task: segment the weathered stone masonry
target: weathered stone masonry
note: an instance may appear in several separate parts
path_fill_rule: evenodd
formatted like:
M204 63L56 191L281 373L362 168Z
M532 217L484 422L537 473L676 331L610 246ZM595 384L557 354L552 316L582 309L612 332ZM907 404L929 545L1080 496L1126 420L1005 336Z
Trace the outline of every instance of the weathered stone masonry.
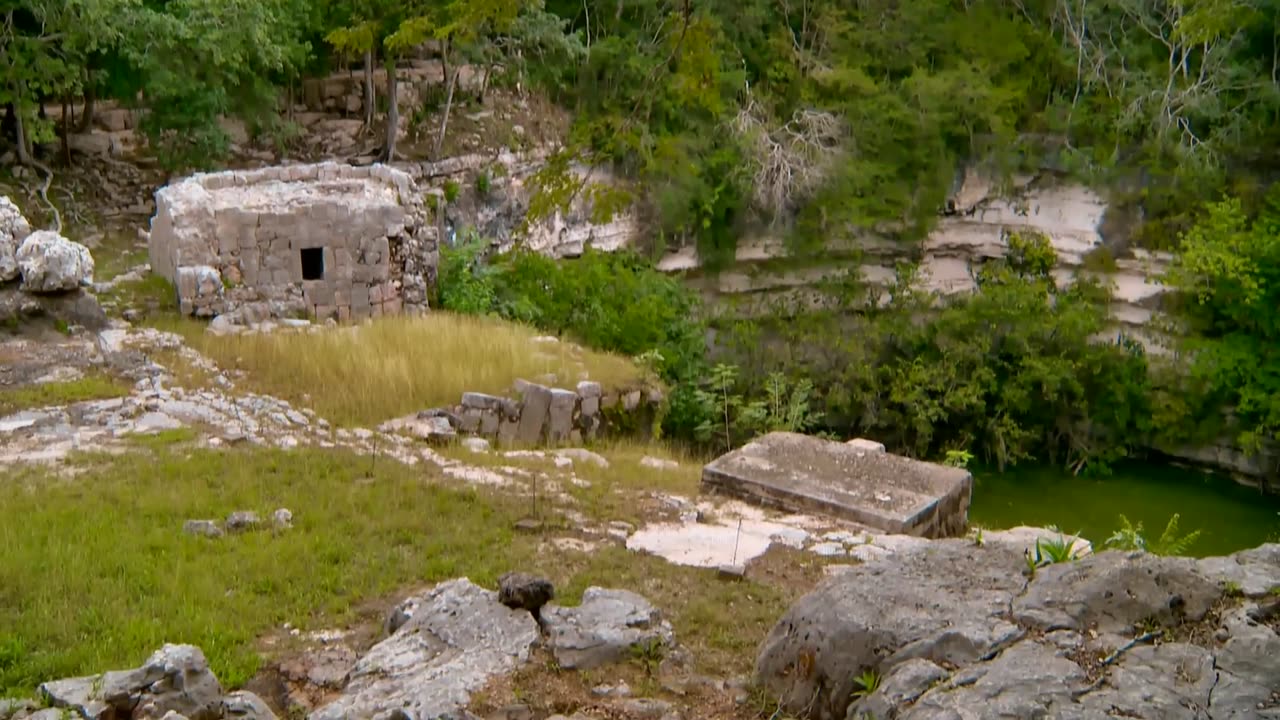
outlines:
M269 317L305 315L343 320L425 310L435 281L438 256L437 231L428 221L428 212L410 175L385 165L357 167L332 162L196 175L157 192L157 212L152 221L149 251L152 269L175 284L181 313L205 317L229 314L234 322L256 322Z
M448 441L460 435L484 437L506 447L520 447L577 445L606 436L649 437L663 405L664 395L660 388L652 387L605 388L598 382L580 381L574 390L518 380L510 397L473 392L464 393L459 404L427 410L384 423L378 429L385 432L402 432L431 441Z

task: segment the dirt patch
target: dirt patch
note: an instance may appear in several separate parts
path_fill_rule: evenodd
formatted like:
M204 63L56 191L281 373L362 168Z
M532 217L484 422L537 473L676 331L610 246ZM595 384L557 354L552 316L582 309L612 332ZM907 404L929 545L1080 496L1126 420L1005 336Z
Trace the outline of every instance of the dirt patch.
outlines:
M759 717L747 700L748 695L743 688L720 680L692 675L673 669L649 673L636 663L623 663L587 672L561 671L549 653L540 650L526 666L512 675L497 679L474 697L469 711L481 717L546 717L557 714L569 716L581 713L595 720L651 720L676 709L684 716L708 720L746 720Z
M784 589L796 599L809 591L828 575L826 568L831 565L851 563L850 558L825 558L803 550L799 550L775 543L762 555L752 560L746 567L746 577L756 582Z

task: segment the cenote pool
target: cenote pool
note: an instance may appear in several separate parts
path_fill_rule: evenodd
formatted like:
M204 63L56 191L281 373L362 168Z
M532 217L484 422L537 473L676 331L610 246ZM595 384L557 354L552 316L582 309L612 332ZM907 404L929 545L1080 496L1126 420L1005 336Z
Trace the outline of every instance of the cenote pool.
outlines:
M1264 495L1221 476L1161 464L1131 463L1116 466L1112 475L1104 478L1077 478L1058 468L1042 467L1016 468L1002 473L977 469L969 522L988 528L1055 525L1064 532L1078 533L1100 547L1120 524L1119 515L1124 513L1132 523L1143 522L1143 533L1149 540L1159 537L1173 513L1181 514L1179 535L1198 529L1203 533L1187 553L1196 556L1223 555L1271 541L1280 541L1280 497Z

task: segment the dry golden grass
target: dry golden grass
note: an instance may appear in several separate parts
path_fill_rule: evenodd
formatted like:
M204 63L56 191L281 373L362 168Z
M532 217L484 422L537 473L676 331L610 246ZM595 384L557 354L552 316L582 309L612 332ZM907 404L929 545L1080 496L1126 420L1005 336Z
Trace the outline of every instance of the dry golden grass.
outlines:
M188 341L223 368L245 370L246 376L237 382L249 388L313 408L324 417L340 425L369 425L430 407L455 404L465 391L507 393L517 379L555 374L559 383L572 387L580 379L591 379L610 387L636 382L642 372L627 358L584 350L565 343L535 342L538 333L531 328L495 319L438 312L427 315L387 317L356 325L306 332L284 331L219 337L187 327Z

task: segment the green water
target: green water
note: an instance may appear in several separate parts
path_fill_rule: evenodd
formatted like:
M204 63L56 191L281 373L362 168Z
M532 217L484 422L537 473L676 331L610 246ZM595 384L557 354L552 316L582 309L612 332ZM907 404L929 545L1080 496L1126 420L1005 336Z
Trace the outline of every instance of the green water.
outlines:
M1271 541L1280 541L1280 497L1260 495L1258 491L1219 476L1166 465L1135 463L1117 466L1110 477L1095 479L1074 477L1060 469L1045 467L1018 468L1002 473L977 470L969 521L987 528L1055 525L1065 532L1078 532L1099 547L1120 524L1118 516L1122 513L1135 523L1142 521L1147 539L1158 538L1172 514L1180 513L1180 534L1198 529L1203 533L1187 553L1196 556L1223 555Z

